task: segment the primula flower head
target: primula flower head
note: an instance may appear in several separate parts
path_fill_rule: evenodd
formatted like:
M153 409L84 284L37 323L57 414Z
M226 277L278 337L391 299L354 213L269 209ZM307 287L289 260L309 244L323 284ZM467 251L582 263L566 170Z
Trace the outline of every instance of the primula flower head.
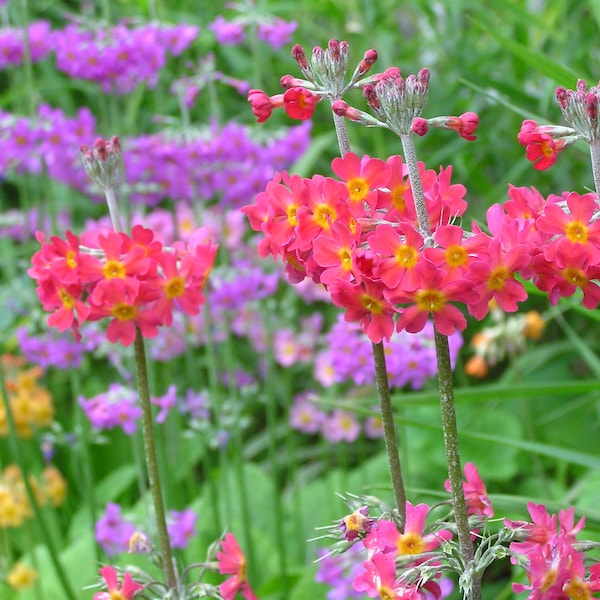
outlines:
M486 487L480 476L476 466L472 462L467 462L464 467L465 477L466 481L462 483L467 507L467 514L491 518L494 513L493 508L488 496ZM447 479L444 485L446 491L450 492L450 481Z
M285 112L290 118L300 120L307 120L313 115L316 105L320 100L320 96L309 91L303 88L292 88L286 91L283 96L283 103Z
M233 575L219 586L219 591L225 600L233 600L238 592L247 600L257 600L257 599L247 579L246 562L246 557L242 552L233 533L226 533L221 543L221 550L217 553L217 557L219 573Z
M129 573L125 573L123 577L122 585L119 589L117 572L114 567L108 565L98 570L104 579L107 587L108 592L99 592L94 595L94 600L132 600L138 591L142 590L144 586L134 581Z

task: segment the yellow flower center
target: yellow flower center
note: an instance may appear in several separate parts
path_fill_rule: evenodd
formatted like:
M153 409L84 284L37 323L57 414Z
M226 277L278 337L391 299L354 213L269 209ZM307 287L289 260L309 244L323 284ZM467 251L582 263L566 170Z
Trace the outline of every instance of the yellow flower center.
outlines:
M590 590L581 579L577 578L573 578L569 583L564 590L568 596L572 600L592 600L592 595Z
M416 295L417 304L421 310L426 311L437 312L443 309L446 303L446 296L439 290L419 290Z
M410 555L419 554L425 551L425 544L422 537L415 533L409 533L400 536L397 543L398 551L400 555Z
M75 303L75 299L67 292L63 289L59 289L59 297L62 303L65 308L72 309Z
M166 284L164 288L165 294L167 298L172 299L176 298L180 296L184 293L185 289L185 280L180 276L175 276L169 280Z
M467 263L468 256L465 248L459 245L452 245L447 248L445 255L448 266L453 267L453 268L462 266Z
M298 206L295 204L289 204L286 210L288 223L290 226L294 227L298 224L298 220L296 215Z
M400 212L404 212L406 209L406 203L404 198L404 194L409 186L404 184L399 184L392 189L391 194L391 203L394 208Z
M418 257L418 253L416 249L412 246L401 245L397 248L395 252L395 257L397 261L403 268L408 269L414 268L417 263Z
M330 226L337 218L337 214L334 208L328 204L320 204L316 206L313 217L315 223L323 229L329 230Z
M71 250L68 250L66 254L65 259L66 263L69 267L73 269L77 267L77 263L75 257L75 252Z
M568 239L573 243L586 244L588 239L588 231L586 226L582 223L578 221L573 221L566 226L565 232Z
M583 271L575 268L566 268L562 270L562 275L567 282L577 286L581 288L585 286L589 282Z
M383 312L383 307L380 301L367 294L362 294L359 296L359 300L363 307L373 314L378 315Z
M351 253L349 248L344 247L339 250L338 255L340 259L341 266L344 271L350 271L352 267L352 258Z
M125 278L126 272L125 266L122 262L114 260L107 261L102 270L105 278L108 279L118 278L121 279Z
M126 321L134 319L137 315L137 307L133 306L123 303L118 303L111 309L111 314L120 321Z
M352 178L347 182L347 186L349 191L350 200L357 202L363 200L367 195L369 191L368 183L365 179L361 178Z
M381 599L382 600L394 600L396 599L396 595L389 587L385 586L380 586L376 589Z
M500 266L493 269L488 279L487 285L489 290L499 290L504 287L505 281L509 274L507 268L503 266Z

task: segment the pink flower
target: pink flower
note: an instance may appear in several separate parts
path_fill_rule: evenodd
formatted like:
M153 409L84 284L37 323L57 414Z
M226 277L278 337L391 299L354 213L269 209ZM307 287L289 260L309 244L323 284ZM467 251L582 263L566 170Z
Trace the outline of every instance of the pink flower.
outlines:
M303 88L296 87L287 90L283 96L285 112L290 118L300 120L306 120L310 118L314 112L316 104L320 101L320 96L309 91Z
M471 462L465 464L464 471L466 480L463 484L463 487L468 514L484 516L491 518L494 513L492 505L487 495L486 487L478 472L477 467ZM444 485L446 491L450 492L450 481L447 479Z
M240 548L235 536L231 533L227 533L221 543L222 550L217 553L218 569L221 574L229 574L233 575L219 586L219 591L225 600L234 600L236 593L239 591L246 600L257 600L257 599L247 579L246 566L246 559Z
M106 566L98 570L105 580L108 592L99 592L94 595L94 600L131 600L139 590L143 589L144 586L133 581L129 573L125 573L123 580L122 587L118 588L118 583L117 572L113 566Z

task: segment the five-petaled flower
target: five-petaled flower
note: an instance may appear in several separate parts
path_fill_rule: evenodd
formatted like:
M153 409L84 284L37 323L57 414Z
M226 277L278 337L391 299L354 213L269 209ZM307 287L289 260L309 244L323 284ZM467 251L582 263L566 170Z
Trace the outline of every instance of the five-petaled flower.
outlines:
M97 592L94 596L94 600L132 600L138 591L142 590L144 586L134 581L129 573L125 573L123 577L122 585L119 589L117 573L114 567L108 565L98 570L106 582L107 592Z
M235 596L239 591L246 600L257 600L257 599L247 579L246 558L242 551L233 533L227 533L221 542L221 550L217 553L218 569L221 574L228 574L233 575L219 586L219 591L225 600L233 600Z

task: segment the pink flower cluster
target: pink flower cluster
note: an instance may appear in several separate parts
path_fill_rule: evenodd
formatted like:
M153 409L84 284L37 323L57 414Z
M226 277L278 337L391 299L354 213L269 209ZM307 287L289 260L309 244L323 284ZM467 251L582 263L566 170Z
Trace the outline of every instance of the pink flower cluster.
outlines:
M252 204L243 208L253 229L265 235L258 246L259 254L283 258L289 279L295 283L309 277L327 287L334 304L346 309L345 320L358 322L373 343L389 339L394 331L421 332L431 315L437 330L446 336L466 327L466 318L455 304L462 304L478 321L487 315L491 299L505 312L515 312L528 295L518 276L531 280L548 295L552 304L581 288L584 307L594 308L600 300L600 289L595 281L600 277L600 222L596 220L598 205L595 193L543 197L534 189L510 187L506 204L492 206L487 213L488 235L475 224L469 232L454 222L465 212L465 186L450 183L451 167L436 172L419 165L431 230L429 239L420 231L406 166L399 155L384 161L349 153L332 161L332 169L343 181L317 175L309 179L279 173Z
M434 578L424 578L426 582L422 585L419 577L411 578L397 575L396 558L418 555L435 550L444 542L452 538L451 530L441 529L425 534L425 524L430 508L427 504L413 505L406 501L406 522L401 532L393 521L382 519L371 525L363 541L363 545L367 548L369 559L363 563L364 572L354 579L353 586L355 590L366 593L370 597L377 597L393 599L418 600L423 597L420 590L425 589L436 598L440 598L441 590ZM431 562L431 558L425 559L416 557L414 561L403 567L405 571L416 568L417 572L420 565L427 563L428 568L435 568L436 564Z
M487 312L489 299L495 298L505 310L516 310L518 301L525 299L525 291L514 275L529 260L522 253L522 243L507 236L493 240L477 228L466 238L463 229L449 221L462 215L466 208L464 185L450 183L452 169L428 170L419 163L435 247L418 231L417 218L406 166L399 155L384 161L349 153L333 160L332 169L343 181L317 175L310 179L280 174L255 198L255 204L243 208L253 229L265 234L258 247L260 254L284 258L289 279L297 283L307 276L327 287L334 304L346 309L345 320L358 322L373 343L389 340L395 328L413 333L423 330L431 314L439 332L449 335L466 327L466 319L453 303L464 302L472 314L481 319Z
M83 234L81 240L69 231L65 240L53 236L48 242L43 234L37 234L42 247L32 258L32 268L27 272L37 283L37 292L44 309L51 312L47 323L61 331L72 328L77 337L82 323L106 318L110 321L105 334L111 343L119 342L126 346L134 342L137 328L144 337L156 337L159 326L172 324L174 306L191 315L198 314L200 305L204 303L203 288L215 258L217 247L206 239L206 232L200 229L190 237L187 246L176 242L172 249L165 248L155 237L152 230L136 224L130 236L124 233L111 231L94 235Z
M399 527L396 522L385 518L376 519L369 516L368 506L359 507L341 521L339 530L346 541L361 543L367 551L367 559L363 564L364 570L353 581L354 590L365 593L370 597L379 597L391 600L420 600L432 597L438 600L445 596L438 582L442 574L442 566L435 552L438 547L453 538L452 532L444 527L445 522L425 524L432 508L425 504L414 505L407 501L404 527ZM465 468L466 480L463 484L468 513L483 520L494 515L484 484L474 464L468 462Z
M509 549L512 555L511 561L515 564L525 564L529 585L514 582L513 589L516 593L529 591L528 600L567 600L577 598L590 598L600 591L600 563L593 564L586 569L584 561L586 556L576 548L576 535L583 529L585 519L581 518L576 524L574 520L574 509L561 510L558 515L549 515L545 506L529 502L528 509L533 522L505 521L505 526L513 530L521 541L511 542Z

